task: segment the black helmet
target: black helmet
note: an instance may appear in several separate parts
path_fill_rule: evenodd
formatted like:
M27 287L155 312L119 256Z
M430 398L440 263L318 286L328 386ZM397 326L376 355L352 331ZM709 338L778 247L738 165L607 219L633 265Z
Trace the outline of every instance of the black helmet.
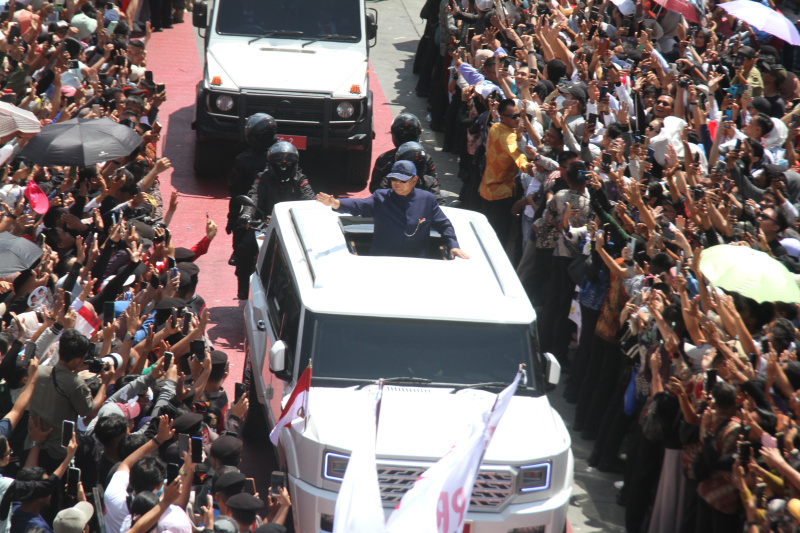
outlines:
M427 154L424 148L417 142L406 142L399 146L395 155L395 161L405 160L413 163L416 168L418 176L424 176L426 169L426 158Z
M270 168L275 175L282 181L287 181L295 175L299 161L299 152L290 142L280 141L271 146L267 153L267 161Z
M273 117L265 113L256 113L247 118L244 131L245 139L248 145L257 149L266 150L275 143L277 130L277 123Z
M390 129L394 146L398 147L404 143L412 141L418 142L420 138L422 130L420 122L416 116L410 113L401 113L393 121Z

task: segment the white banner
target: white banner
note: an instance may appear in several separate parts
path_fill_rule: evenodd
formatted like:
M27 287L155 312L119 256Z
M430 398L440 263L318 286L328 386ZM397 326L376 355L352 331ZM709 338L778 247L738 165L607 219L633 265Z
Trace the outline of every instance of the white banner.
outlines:
M375 392L368 390L364 392L372 397L360 403L364 410L354 414L355 423L357 433L353 450L338 494L335 508L333 533L373 532L378 533L384 532L384 516L379 487L375 451L376 431L377 427L376 414L381 392L375 397Z

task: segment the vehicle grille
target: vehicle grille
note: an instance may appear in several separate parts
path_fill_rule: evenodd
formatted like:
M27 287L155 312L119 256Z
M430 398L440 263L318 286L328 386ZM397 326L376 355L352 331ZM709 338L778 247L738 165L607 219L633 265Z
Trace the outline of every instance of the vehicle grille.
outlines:
M513 485L513 476L510 472L498 471L485 471L481 470L473 487L469 511L498 511L512 495ZM396 505L408 489L413 485L415 481L427 468L382 465L378 465L379 482L382 500L384 504Z
M253 95L248 93L246 101L246 116L260 112L269 114L278 120L294 121L324 122L325 99L294 97Z

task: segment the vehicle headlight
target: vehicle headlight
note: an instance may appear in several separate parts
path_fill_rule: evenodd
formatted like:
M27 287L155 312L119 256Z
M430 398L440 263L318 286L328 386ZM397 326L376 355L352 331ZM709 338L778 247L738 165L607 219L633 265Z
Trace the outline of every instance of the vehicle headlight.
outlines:
M545 490L549 488L551 467L550 463L541 463L538 464L520 467L520 491L524 493L529 492Z
M216 98L215 103L216 107L221 111L226 112L230 111L234 105L234 101L232 97L228 95L220 95Z
M339 482L342 482L349 460L349 456L331 452L325 452L323 464L323 475L326 479Z
M336 110L338 115L342 118L347 119L353 116L355 109L352 103L348 102L343 102L337 105Z

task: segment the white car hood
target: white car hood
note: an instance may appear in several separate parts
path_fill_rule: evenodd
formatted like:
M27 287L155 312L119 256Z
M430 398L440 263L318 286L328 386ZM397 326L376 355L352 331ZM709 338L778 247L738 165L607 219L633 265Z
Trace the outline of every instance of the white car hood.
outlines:
M380 408L376 453L379 459L397 459L427 461L435 461L445 455L465 429L469 422L494 403L496 395L485 391L464 390L452 395L450 389L386 386ZM484 463L517 464L552 456L569 447L569 436L560 417L552 410L546 397L514 396L496 431L484 459ZM354 428L361 421L353 418L352 413L364 413L354 404L365 400L366 396L352 388L315 388L310 390L308 411L310 416L303 437L313 439L326 446L349 452L354 446L353 436L362 433Z
M364 54L345 48L318 48L316 42L303 49L300 41L282 42L278 44L261 41L248 45L243 41L211 43L208 50L208 80L220 75L222 83L215 88L234 90L242 88L254 88L277 91L286 90L295 91L300 87L307 87L309 91L328 93L337 96L351 96L350 89L354 84L361 85L362 95L366 90L366 77L368 65Z

